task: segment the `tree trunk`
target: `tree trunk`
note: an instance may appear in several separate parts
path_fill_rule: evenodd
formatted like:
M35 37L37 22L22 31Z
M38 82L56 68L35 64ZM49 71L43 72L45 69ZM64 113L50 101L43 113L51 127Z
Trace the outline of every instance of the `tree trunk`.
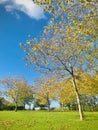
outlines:
M64 103L61 103L61 107L63 113L64 110Z
M23 105L23 109L25 110L25 102Z
M72 81L75 92L78 105L79 114L80 116L80 120L82 121L84 117L83 115L83 111L82 108L79 94L76 83L75 77L73 75L72 80Z
M50 102L48 105L48 110L50 113Z
M48 110L50 113L50 103L49 98L47 98L48 106Z
M49 93L47 93L47 97L48 109L49 113L50 111L50 102L49 97Z
M18 108L17 102L15 102L15 112L17 112L17 106Z

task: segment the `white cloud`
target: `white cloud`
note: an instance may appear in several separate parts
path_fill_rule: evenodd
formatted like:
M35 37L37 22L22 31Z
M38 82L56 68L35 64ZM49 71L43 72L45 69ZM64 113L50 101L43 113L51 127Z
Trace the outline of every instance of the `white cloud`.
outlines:
M30 17L38 20L39 19L45 18L43 11L42 13L42 8L36 5L31 1L33 0L1 0L3 3L3 1L7 2L5 6L6 11L11 12L15 10L21 11L22 12L26 14Z

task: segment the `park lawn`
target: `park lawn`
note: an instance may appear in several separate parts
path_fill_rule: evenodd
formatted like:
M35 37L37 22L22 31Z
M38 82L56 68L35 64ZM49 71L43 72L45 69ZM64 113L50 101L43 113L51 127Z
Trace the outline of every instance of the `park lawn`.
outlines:
M35 111L20 111L16 112L12 111L0 111L0 130L98 130L98 112L85 112L85 115L86 117L84 121L80 121L79 118L78 112L53 112Z

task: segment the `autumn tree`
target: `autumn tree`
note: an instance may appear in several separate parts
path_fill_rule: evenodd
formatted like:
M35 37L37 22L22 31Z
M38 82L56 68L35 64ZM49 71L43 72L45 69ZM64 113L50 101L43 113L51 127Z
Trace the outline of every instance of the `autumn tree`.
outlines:
M81 11L77 12L78 13L78 17L82 10L88 11L87 10L92 12L93 14L97 14L97 7L98 1L96 0L33 0L33 2L39 6L41 6L45 12L47 12L53 15L54 16L58 17L59 16L62 14L70 14L71 12L71 17L72 17L74 13L76 16L76 12L77 8ZM88 12L84 12L81 14L86 15L84 14Z
M98 95L98 81L97 77L98 79L97 75L97 71L95 74L91 74L93 75L84 72L83 74L83 72L79 72L78 80L76 82L78 86L78 91L79 91L82 104L83 109L86 110L86 107L92 108L94 111L94 107L96 107L96 103L97 103L96 99L98 98L96 98Z
M27 103L31 101L32 98L33 100L33 88L28 86L26 80L23 78L18 77L10 78L11 77L3 79L1 81L4 86L5 86L6 90L6 92L4 92L4 94L8 100L14 103L15 107L15 111L17 111L17 108L19 104L23 104L23 106L26 102Z
M32 102L33 101L35 92L34 91L34 87L32 86L30 86L26 84L19 86L19 90L18 90L20 94L20 95L19 99L22 104L23 106L24 104L24 109L26 104L30 106L30 105Z
M70 80L68 79L65 80L61 82L58 82L56 86L56 91L59 101L61 105L62 111L64 111L64 108L66 104L69 104L75 100L75 95L73 87Z
M83 111L84 110L88 109L85 107L89 107L89 110L92 110L90 109L94 110L96 106L97 102L98 90L98 76L97 71L95 75L91 75L87 73L79 72L78 75L78 80L76 80L76 81L78 88L78 89L80 96L82 104ZM72 104L72 101L74 104L75 100L75 96L74 91L72 86L71 81L70 79L67 79L61 82L57 83L57 90L56 88L57 92L62 108L63 111L64 109L63 107L67 104Z
M97 96L98 94L98 78L97 80L98 76L97 78L97 72L95 75L91 75L87 73L83 73L83 71L80 75L79 73L79 77L77 81L78 87L78 89L81 95L92 96Z
M97 9L97 2L96 0L92 1L85 0L85 1L81 0L77 1L52 0L48 5L47 1L38 1L41 5L45 4L45 10L46 10L55 16L55 17L50 20L52 21L50 25L45 27L44 32L40 39L34 39L27 42L27 44L21 46L26 52L26 60L31 64L33 64L33 67L42 70L46 72L52 71L55 74L60 75L65 78L66 76L71 78L78 105L79 112L80 116L80 120L83 120L83 114L81 106L80 96L77 85L76 80L78 80L78 72L82 70L83 71L87 71L89 70L93 72L93 70L97 71L97 56L98 58L97 52L98 48L97 43L97 38L98 40L97 34L98 30L97 15L98 10Z
M51 100L55 98L55 85L54 87L55 83L55 81L56 80L52 79L41 77L40 79L36 79L35 85L36 87L36 99L37 99L40 106L43 105L47 105L48 107L48 111L50 111L50 108Z
M62 17L62 21L60 21L55 24L45 27L44 34L39 41L35 39L34 39L26 44L22 46L27 53L26 55L26 59L31 62L28 63L33 63L34 66L32 67L37 67L39 70L40 68L44 71L49 71L62 75L62 76L67 75L69 74L72 78L73 86L76 94L78 105L81 121L83 118L83 117L79 95L76 82L77 78L78 78L77 73L81 69L83 69L83 71L87 71L89 64L91 66L89 67L90 69L92 64L91 61L86 57L88 56L93 58L94 63L96 63L96 58L95 56L95 60L92 56L94 50L91 47L91 45L86 43L87 38L86 40L80 38L79 35L78 35L72 31L73 26L67 25L65 20ZM89 55L88 52L89 48L93 50ZM96 53L94 54L96 55Z

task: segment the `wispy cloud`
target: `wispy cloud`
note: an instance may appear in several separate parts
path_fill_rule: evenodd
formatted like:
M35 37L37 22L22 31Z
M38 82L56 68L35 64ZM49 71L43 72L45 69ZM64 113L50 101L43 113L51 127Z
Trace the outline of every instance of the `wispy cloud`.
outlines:
M0 4L3 4L3 2L6 10L6 11L10 12L14 12L12 11L16 10L20 11L26 14L30 17L38 20L39 19L45 18L43 11L42 13L42 8L36 5L31 1L33 0L0 0Z

